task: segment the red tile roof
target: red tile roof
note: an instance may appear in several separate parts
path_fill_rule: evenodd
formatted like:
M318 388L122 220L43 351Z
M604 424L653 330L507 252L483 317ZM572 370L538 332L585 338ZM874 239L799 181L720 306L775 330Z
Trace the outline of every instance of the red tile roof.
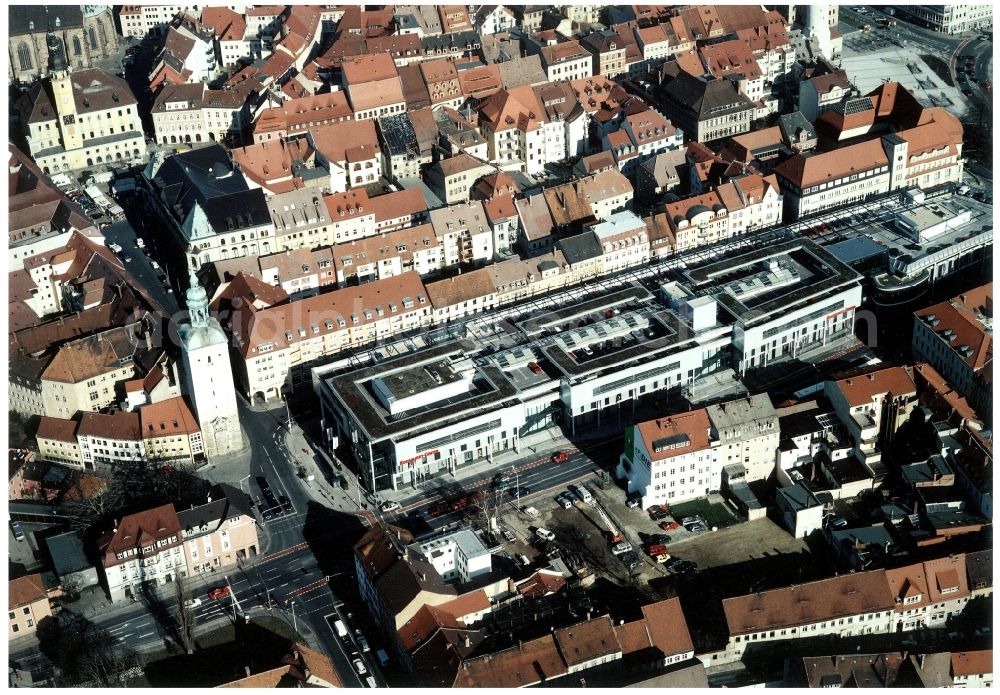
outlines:
M76 434L79 423L74 420L42 416L39 422L36 437L42 439L67 442L77 444Z
M226 7L215 7L205 6L202 11L201 24L207 29L211 29L218 40L223 41L233 41L242 40L246 32L246 21L241 15Z
M142 434L143 438L152 438L181 435L189 435L200 431L199 425L183 397L179 396L154 403L140 406L139 413Z
M342 163L346 161L346 152L349 148L364 145L369 146L374 150L378 148L378 141L374 120L367 119L358 121L347 121L314 127L310 129L311 140L316 151L329 161L336 163Z
M437 608L450 614L460 621L465 622L464 617L484 612L489 610L491 605L489 598L484 590L480 589L462 595L452 600L437 606Z
M24 607L48 597L43 583L41 574L32 574L8 581L8 604L9 610Z
M892 367L884 369L877 370L837 381L836 384L849 406L854 407L871 404L873 400L882 396L897 397L916 393L916 387L909 373L903 367Z
M966 652L952 653L951 658L951 675L955 677L993 674L992 649L981 650Z
M843 178L850 175L869 171L878 167L888 166L888 160L880 139L875 139L840 148L824 153L807 156L797 154L774 168L774 173L785 178L801 189Z
M593 660L618 654L622 649L609 616L603 616L553 632L553 636L566 664L571 668Z
M140 420L138 413L124 412L117 412L113 414L108 414L88 412L83 414L78 430L78 437L88 436L120 441L136 442L141 439Z
M643 606L642 611L652 646L656 647L666 656L692 652L694 648L679 598L675 597Z
M398 73L392 57L384 53L355 56L343 61L342 68L345 83L348 87L371 82L377 82L394 78L398 78Z
M393 315L402 315L417 311L432 309L418 272L409 271L400 275L377 280L358 287L350 287L261 310L250 316L245 328L241 329L240 349L244 357L256 355L258 347L263 344L269 344L273 350L280 350L304 340L310 340L330 334L359 328L368 324L384 320ZM341 319L346 323L342 328L338 323Z
M730 636L794 627L826 621L838 618L891 610L896 606L884 570L879 570L845 575L794 586L730 598L722 600Z
M176 537L177 541L168 547L181 543L180 535L181 527L173 503L168 504L124 517L113 532L102 541L101 548L106 554L104 561L105 566L117 564L115 554L135 548L145 548L151 546L155 549L158 541L167 540L172 537Z
M523 643L518 646L501 652L463 661L456 676L454 686L462 688L519 688L554 679L567 674L568 670L551 634Z

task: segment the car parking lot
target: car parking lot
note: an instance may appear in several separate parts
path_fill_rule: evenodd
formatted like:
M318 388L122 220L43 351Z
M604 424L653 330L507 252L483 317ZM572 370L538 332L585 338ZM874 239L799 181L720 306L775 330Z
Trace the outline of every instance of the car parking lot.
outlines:
M742 522L714 532L704 533L688 541L670 546L671 555L682 560L695 562L701 568L708 568L738 563L772 554L788 554L809 551L803 539L795 539L784 529L768 518Z
M568 488L533 498L527 508L532 514L516 513L508 504L501 532L506 538L505 548L518 565L542 566L559 557L571 571L582 565L587 569L577 571L578 577L593 574L623 584L648 582L657 578L691 574L703 569L745 561L771 554L790 554L804 551L808 547L767 518L746 523L717 495L676 505L668 510L650 510L626 507L624 491L612 482L600 483L593 477L585 485L622 538L613 542L608 524L594 505L585 503Z

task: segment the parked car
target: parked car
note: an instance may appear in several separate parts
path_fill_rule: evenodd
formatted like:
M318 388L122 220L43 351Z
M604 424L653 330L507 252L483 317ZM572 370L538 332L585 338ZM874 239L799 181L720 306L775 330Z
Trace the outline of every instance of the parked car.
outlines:
M536 374L542 373L542 368L535 362L530 362L528 366L531 371Z
M679 558L674 557L667 560L665 564L666 569L670 570L674 570L678 569L680 565L684 564L684 561Z
M641 494L637 493L631 493L626 498L626 506L629 508L636 508L640 505L641 501Z
M679 524L673 520L667 521L661 521L658 526L661 530L668 531L676 530L680 528Z
M830 525L834 528L844 528L848 526L847 520L842 517L834 515L830 520Z
M509 542L515 542L516 538L514 534L507 528L503 528L502 533L505 539Z
M547 541L553 541L555 538L555 534L547 529L540 527L536 529L536 535L540 538Z
M356 671L360 675L364 675L368 672L362 660L360 659L353 659L353 665Z
M395 511L401 508L401 506L398 502L394 501L385 501L380 506L380 512L387 513Z
M370 648L367 640L360 629L356 629L355 634L357 642L363 652L369 652Z
M636 553L630 552L620 556L620 558L629 570L632 570L642 565L642 561Z
M20 522L15 520L16 521L11 521L10 526L13 535L16 541L23 541L25 537Z
M694 523L687 527L686 527L689 532L694 533L700 533L704 532L708 530L704 524L700 523Z
M564 495L560 495L555 498L557 503L565 509L570 509L572 506L572 501Z
M614 555L622 555L629 552L633 549L630 543L626 541L621 541L612 546L611 550Z
M230 588L227 586L221 586L211 589L208 593L208 599L219 599L224 597L230 595Z

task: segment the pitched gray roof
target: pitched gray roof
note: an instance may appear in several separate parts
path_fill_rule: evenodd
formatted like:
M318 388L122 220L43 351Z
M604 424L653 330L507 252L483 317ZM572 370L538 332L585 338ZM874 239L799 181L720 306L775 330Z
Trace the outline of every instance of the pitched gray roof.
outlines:
M29 33L41 33L46 31L50 23L54 29L58 18L58 25L60 29L83 27L83 15L81 6L61 5L11 5L8 9L8 31L10 36Z
M699 118L716 117L743 110L752 106L748 98L738 92L736 85L731 80L717 79L706 81L682 72L666 85L663 92L668 99L698 114Z
M75 532L69 532L48 537L46 543L57 574L61 577L89 568L93 565L87 558L82 542Z
M558 244L564 255L567 261L571 265L600 256L602 252L601 247L593 233L589 231L578 235L560 240Z

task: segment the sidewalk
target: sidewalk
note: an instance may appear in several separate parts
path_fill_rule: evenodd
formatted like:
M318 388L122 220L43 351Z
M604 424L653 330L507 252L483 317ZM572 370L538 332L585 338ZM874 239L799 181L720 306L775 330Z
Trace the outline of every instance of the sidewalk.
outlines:
M511 449L494 454L491 460L484 458L458 468L454 474L442 473L419 483L415 486L406 485L397 490L381 490L373 497L363 488L359 488L356 474L341 463L339 472L325 451L311 447L300 428L293 426L292 431L286 435L286 444L295 466L304 466L307 474L315 475L314 481L303 484L312 499L319 503L353 513L375 512L375 507L385 501L396 501L403 505L419 501L442 485L454 485L463 486L470 481L493 477L499 470L535 461L540 457L547 457L558 450L572 447L557 426L526 436L519 441L518 451ZM334 481L328 481L317 459L321 460L335 473L343 475L350 487L345 491Z

